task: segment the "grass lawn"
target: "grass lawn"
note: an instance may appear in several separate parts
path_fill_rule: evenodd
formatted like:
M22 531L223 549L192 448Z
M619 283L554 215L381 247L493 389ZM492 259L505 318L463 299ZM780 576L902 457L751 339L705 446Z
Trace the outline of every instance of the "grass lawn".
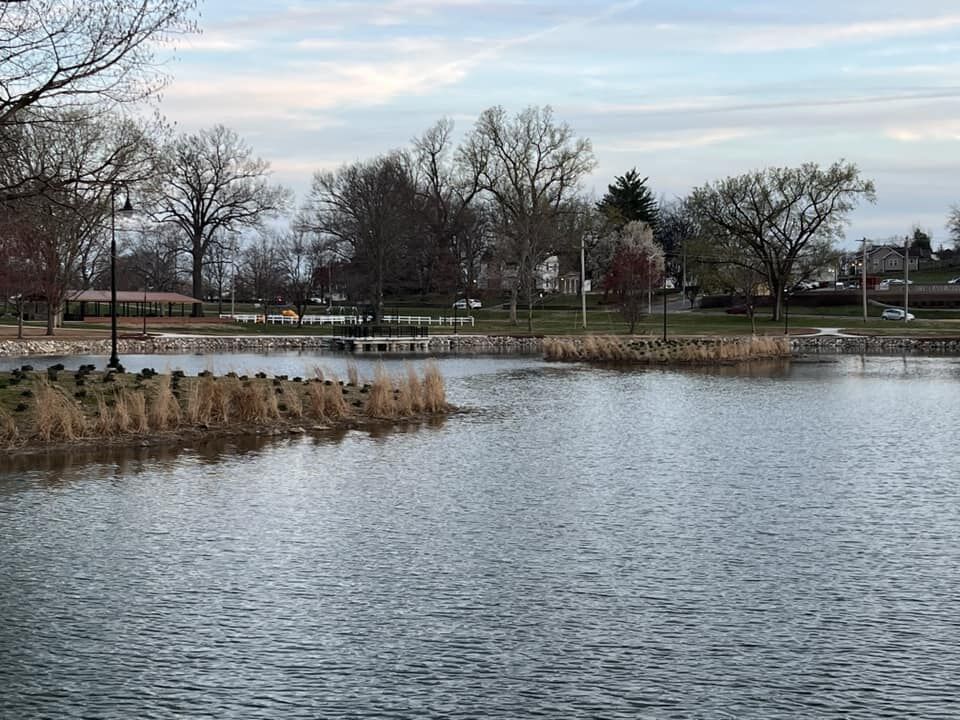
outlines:
M863 323L860 305L838 307L790 309L789 326L794 332L802 328L831 327L891 335L960 335L960 310L911 309L918 319L908 325L879 319L883 307L869 305L869 322ZM534 311L532 333L536 335L627 334L628 326L614 306L594 306L588 313L586 330L582 327L581 310L572 308L555 309L539 308ZM148 327L150 333L259 336L330 335L339 332L336 326L306 325L302 326L229 323L165 324L161 318L150 319ZM668 335L742 335L751 333L751 323L745 315L730 315L718 309L667 313ZM469 315L475 318L475 325L457 328L460 334L484 334L527 335L526 310L519 311L519 325L510 324L508 311L498 307L470 311ZM109 324L67 323L58 335L62 337L76 337L80 327L86 333L109 337ZM641 334L659 335L663 328L663 316L656 311L638 322L636 331ZM757 316L757 330L764 334L782 334L784 321L771 322L768 311L764 310ZM400 314L437 317L451 314L433 307L407 306ZM452 334L454 330L448 326L431 326L430 333L434 335ZM121 334L140 330L122 326ZM0 328L7 337L13 328Z

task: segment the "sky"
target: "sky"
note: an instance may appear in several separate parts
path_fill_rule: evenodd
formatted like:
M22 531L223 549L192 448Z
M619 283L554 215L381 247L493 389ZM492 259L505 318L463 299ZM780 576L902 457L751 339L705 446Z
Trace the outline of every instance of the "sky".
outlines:
M458 133L467 133L482 110L499 104L512 113L531 105L552 105L555 117L592 142L598 165L583 187L598 197L616 177L635 167L659 197L681 197L699 184L769 166L792 166L809 161L827 165L844 157L877 184L877 204L860 206L851 216L845 246L857 239L903 237L916 225L932 234L934 247L949 240L945 225L948 208L960 200L960 8L957 0L619 0L300 0L201 0L200 34L180 41L160 109L179 131L191 132L220 123L237 130L272 167L275 179L305 197L313 173L401 148L444 116L453 119Z

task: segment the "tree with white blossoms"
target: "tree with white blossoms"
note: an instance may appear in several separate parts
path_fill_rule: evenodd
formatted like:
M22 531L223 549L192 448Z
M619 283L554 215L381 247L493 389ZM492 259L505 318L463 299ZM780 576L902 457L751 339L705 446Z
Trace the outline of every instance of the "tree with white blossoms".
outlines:
M628 322L630 333L634 333L638 321L644 314L644 296L646 296L648 311L652 300L653 289L662 285L664 269L664 255L662 249L654 240L652 227L644 221L633 221L624 226L621 230L610 235L605 244L609 247L611 254L603 281L604 290L614 294L624 318Z

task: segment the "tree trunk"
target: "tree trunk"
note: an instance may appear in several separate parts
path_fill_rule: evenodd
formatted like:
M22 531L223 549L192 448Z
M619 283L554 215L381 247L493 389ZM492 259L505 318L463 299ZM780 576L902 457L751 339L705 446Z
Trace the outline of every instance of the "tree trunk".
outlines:
M202 303L193 303L192 317L202 317L203 283L202 273L203 259L202 251L195 245L192 254L192 289L193 297Z
M55 332L55 316L56 318L55 306L49 302L47 303L46 322L46 327L45 336L54 336Z
M782 306L785 282L785 278L777 276L772 283L771 292L774 293L773 309L772 320L776 322L782 319Z
M533 306L533 284L534 286L533 278L529 278L527 284L527 298L528 306L527 319L528 333L532 334L533 330L532 328Z
M518 301L518 289L516 284L514 284L511 289L510 306L510 322L515 326L519 324L518 319L517 307Z
M23 339L24 306L21 298L17 306L18 325L17 338L19 339Z

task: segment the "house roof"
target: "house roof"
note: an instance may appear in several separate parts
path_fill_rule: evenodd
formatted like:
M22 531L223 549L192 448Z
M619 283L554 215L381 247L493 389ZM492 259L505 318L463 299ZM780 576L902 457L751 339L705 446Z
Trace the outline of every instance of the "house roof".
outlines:
M147 302L152 303L193 304L202 302L194 298L177 293L169 292L117 291L117 301L129 303L144 302L145 297ZM101 302L110 303L112 293L108 290L82 290L80 291L68 291L66 297L69 302Z

